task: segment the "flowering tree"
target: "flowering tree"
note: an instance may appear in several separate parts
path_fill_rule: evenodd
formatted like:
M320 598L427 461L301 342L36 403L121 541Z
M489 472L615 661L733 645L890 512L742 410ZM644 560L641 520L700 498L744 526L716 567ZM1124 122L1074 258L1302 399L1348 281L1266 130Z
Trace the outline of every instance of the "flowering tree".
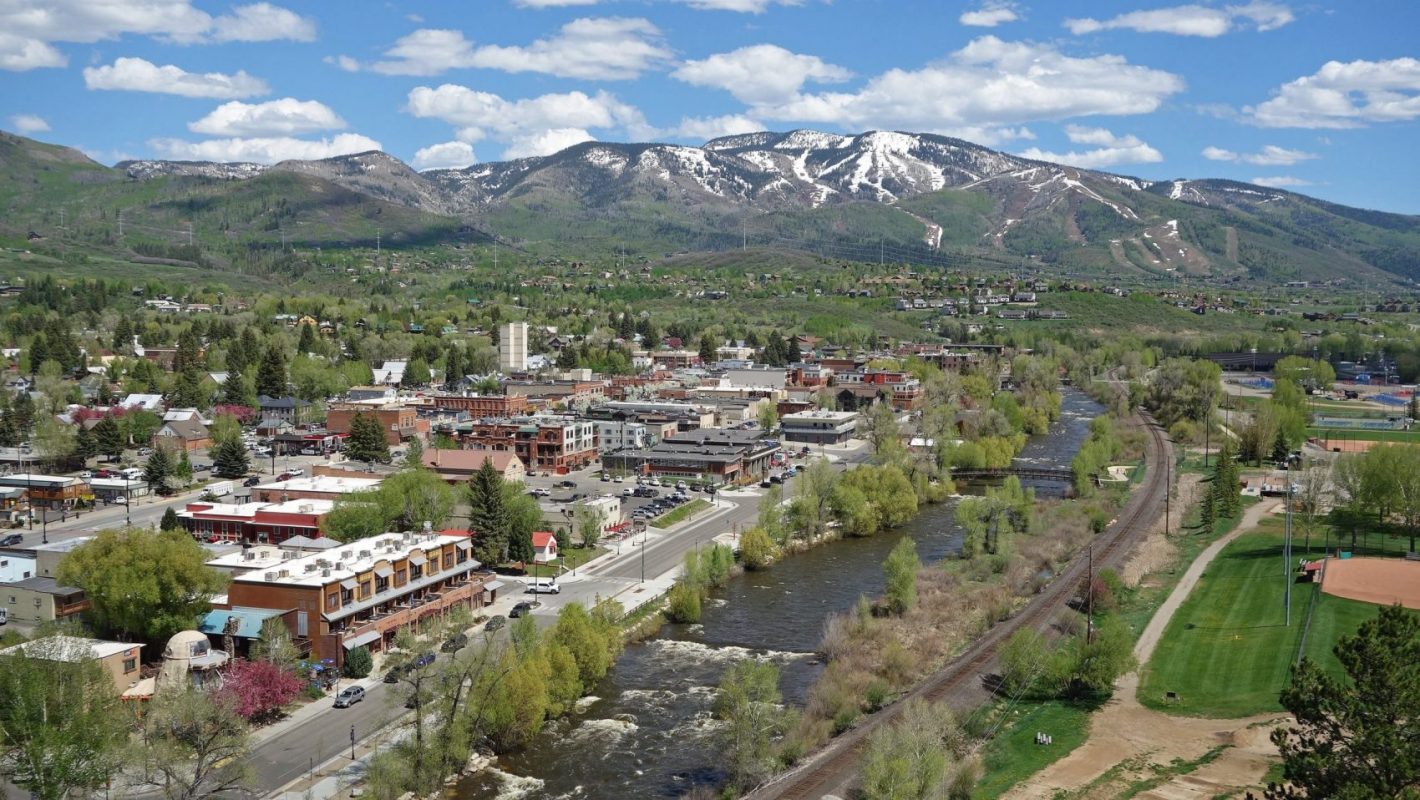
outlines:
M213 407L212 412L214 417L224 414L229 414L236 418L243 425L250 423L257 416L258 410L249 406L229 404L220 404Z
M223 686L219 692L230 699L234 711L248 721L258 722L270 719L299 694L303 686L302 681L293 674L265 661L249 661L240 659L232 662L225 672Z

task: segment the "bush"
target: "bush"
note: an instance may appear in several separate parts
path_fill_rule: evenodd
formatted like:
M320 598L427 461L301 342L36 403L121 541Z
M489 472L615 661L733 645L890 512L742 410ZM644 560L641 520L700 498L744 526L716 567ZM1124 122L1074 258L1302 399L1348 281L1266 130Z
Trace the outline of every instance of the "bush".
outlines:
M664 615L671 621L679 623L695 623L700 621L702 612L700 592L684 582L677 582L669 593L669 603Z
M367 677L373 669L373 659L368 649L364 647L359 647L352 650L347 654L343 668L343 673L346 677L358 679Z
M881 679L873 679L868 685L865 692L865 703L869 712L875 712L880 709L886 704L891 692L889 685Z
M886 579L886 595L887 605L894 613L901 614L914 607L917 601L916 574L921 567L921 563L917 555L915 543L911 538L905 537L893 548L884 564Z
M763 528L754 527L744 533L741 538L740 547L741 562L747 570L759 570L769 565L776 556L776 548L769 534Z

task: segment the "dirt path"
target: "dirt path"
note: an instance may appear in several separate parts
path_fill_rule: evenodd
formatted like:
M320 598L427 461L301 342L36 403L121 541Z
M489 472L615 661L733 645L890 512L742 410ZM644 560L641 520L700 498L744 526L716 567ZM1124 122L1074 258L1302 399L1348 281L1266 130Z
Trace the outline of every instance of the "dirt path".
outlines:
M1116 796L1146 780L1155 786L1132 796L1154 800L1209 799L1259 785L1274 751L1267 734L1279 714L1270 714L1241 719L1220 720L1174 716L1147 709L1138 702L1139 676L1137 670L1120 678L1111 700L1091 718L1091 735L1083 745L1003 795L1009 800L1048 800L1060 795L1094 800ZM1192 563L1141 634L1134 651L1140 665L1147 663L1172 617L1222 548L1239 536L1254 529L1264 517L1279 510L1281 504L1268 501L1249 508L1234 530L1207 547ZM1191 770L1174 764L1199 761L1205 762Z

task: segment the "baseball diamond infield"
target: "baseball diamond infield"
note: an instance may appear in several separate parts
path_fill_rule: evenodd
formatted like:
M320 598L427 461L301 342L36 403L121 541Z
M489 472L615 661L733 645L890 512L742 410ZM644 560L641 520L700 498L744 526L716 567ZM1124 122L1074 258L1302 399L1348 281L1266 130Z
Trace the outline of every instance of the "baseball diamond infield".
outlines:
M1323 569L1322 591L1328 594L1375 604L1387 605L1398 603L1407 608L1420 610L1420 561L1374 558L1354 558L1346 559L1328 558Z

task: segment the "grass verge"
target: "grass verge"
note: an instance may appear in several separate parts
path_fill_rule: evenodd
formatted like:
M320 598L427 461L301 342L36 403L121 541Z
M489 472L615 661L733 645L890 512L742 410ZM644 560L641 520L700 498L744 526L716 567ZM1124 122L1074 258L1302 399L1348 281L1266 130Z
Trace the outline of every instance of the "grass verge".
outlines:
M667 528L688 519L706 509L711 507L710 503L703 499L697 498L668 512L652 521L652 525L661 528Z
M1047 701L1022 705L1007 713L1000 732L987 743L983 751L985 776L973 793L973 798L996 798L1026 778L1066 755L1085 741L1089 734L1091 706L1061 701ZM1045 732L1053 737L1052 745L1039 745L1034 742L1036 732Z

